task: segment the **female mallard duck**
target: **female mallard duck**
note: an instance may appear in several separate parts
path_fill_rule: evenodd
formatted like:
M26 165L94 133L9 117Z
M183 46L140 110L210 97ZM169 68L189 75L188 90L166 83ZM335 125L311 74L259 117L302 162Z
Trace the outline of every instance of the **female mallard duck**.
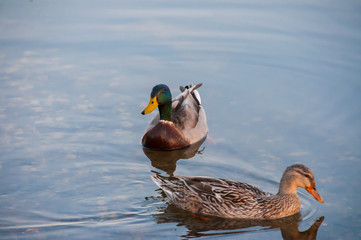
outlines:
M182 93L174 99L172 101L172 95L167 85L160 84L153 87L151 94L150 101L147 107L141 112L143 115L152 112L158 105L159 112L149 124L142 139L142 144L144 147L156 150L169 150L181 148L197 142L206 137L208 131L205 112L201 105L201 100L198 91L195 90L203 84L198 84L194 86L180 87Z
M152 176L153 181L164 191L172 203L181 208L190 212L202 215L211 215L220 217L231 218L268 219L274 219L292 215L300 212L301 203L297 193L297 188L300 187L304 188L317 200L322 203L323 200L316 190L314 176L311 169L301 164L296 164L286 168L281 180L278 193L273 195L265 192L249 184L218 178L196 177L185 177L181 176L169 179L159 176Z

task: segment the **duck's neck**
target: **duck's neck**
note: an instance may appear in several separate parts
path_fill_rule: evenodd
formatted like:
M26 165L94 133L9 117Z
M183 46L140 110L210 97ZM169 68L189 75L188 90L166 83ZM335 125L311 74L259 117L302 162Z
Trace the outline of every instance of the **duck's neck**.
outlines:
M298 187L297 183L297 179L294 178L294 176L288 174L284 174L281 179L279 187L279 193L277 194L297 194L297 187Z
M267 197L267 198L264 202L263 209L264 207L264 217L267 218L277 218L292 215L300 211L301 203L297 193L291 194L282 194L278 193L278 194Z
M172 104L170 101L169 103L160 105L158 105L158 107L160 115L160 120L172 121L172 114L171 112Z

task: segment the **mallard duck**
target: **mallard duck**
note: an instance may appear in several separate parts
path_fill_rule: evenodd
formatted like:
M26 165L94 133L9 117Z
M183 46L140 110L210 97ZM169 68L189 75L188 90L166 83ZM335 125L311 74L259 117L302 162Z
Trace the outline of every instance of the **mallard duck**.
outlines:
M301 203L297 193L297 188L301 187L305 189L317 200L322 203L323 200L316 190L315 182L313 172L307 166L300 164L296 164L286 168L281 179L278 194L270 194L248 184L219 178L203 177L189 177L179 176L169 179L159 176L152 176L153 181L164 191L171 202L183 209L199 215L207 215L228 218L268 219L274 219L289 216L300 212Z
M150 113L158 106L159 112L152 120L149 124L143 137L141 142L144 147L156 150L169 150L183 148L199 141L206 137L208 131L205 112L201 105L201 99L197 89L203 84L198 84L194 86L180 87L182 93L174 99L172 101L172 95L167 85L163 84L160 84L153 87L148 106L141 112L143 115Z

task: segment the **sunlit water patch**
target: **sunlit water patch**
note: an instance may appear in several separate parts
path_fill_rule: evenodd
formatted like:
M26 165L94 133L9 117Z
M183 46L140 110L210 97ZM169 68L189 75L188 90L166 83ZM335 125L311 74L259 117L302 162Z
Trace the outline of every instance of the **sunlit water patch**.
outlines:
M203 237L229 239L244 237L250 239L294 239L317 233L317 239L356 239L360 237L361 195L359 190L361 158L361 108L360 5L358 1L339 2L257 1L242 2L226 1L139 2L125 1L108 1L102 4L79 1L75 2L9 1L0 2L0 235L6 239L64 238L69 239L166 239ZM301 214L287 222L259 223L214 219L207 224L170 204L150 178L152 174L220 177L248 183L275 194L284 169L295 162L306 164L314 171L318 190L326 202L320 204L302 189L299 193L302 203ZM209 137L199 148L161 156L144 151L139 144L150 117L141 116L140 112L148 102L151 88L157 83L166 83L176 96L180 85L203 82L199 90L208 121Z

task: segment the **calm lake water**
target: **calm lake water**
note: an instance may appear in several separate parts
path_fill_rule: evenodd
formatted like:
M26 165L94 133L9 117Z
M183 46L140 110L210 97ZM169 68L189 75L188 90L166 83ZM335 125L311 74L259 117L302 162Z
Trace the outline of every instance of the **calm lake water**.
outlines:
M176 239L200 237L218 239L281 239L305 238L317 235L317 239L361 239L361 27L361 1L106 1L0 1L0 239ZM221 177L249 183L276 194L280 178L285 168L294 163L304 163L314 171L319 192L325 201L322 205L304 191L299 191L303 207L299 215L277 221L263 222L214 218L207 222L173 206L149 177L154 174ZM159 153L142 150L140 140L152 115L141 116L140 112L149 100L151 88L158 83L166 83L176 97L180 85L200 82L204 84L199 90L208 119L209 137L202 145L176 152Z

